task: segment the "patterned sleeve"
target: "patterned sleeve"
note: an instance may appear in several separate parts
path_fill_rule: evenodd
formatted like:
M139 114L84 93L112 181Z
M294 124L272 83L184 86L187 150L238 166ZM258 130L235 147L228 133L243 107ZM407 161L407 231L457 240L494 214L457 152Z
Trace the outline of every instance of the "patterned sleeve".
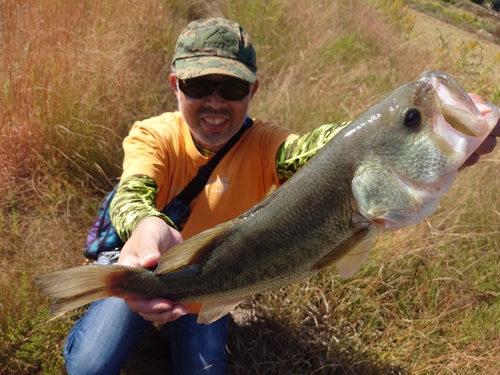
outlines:
M135 229L141 221L148 217L154 216L162 219L170 226L177 229L174 223L165 215L157 209L155 203L158 192L158 188L154 180L147 176L143 175L133 175L122 181L111 203L110 210L110 215L112 223L121 239L126 242L130 237Z
M298 135L290 137L282 144L278 150L276 157L276 163L278 175L280 180L289 178L302 166L320 149L331 139L350 123L344 122L341 124L327 124L319 127L304 135Z

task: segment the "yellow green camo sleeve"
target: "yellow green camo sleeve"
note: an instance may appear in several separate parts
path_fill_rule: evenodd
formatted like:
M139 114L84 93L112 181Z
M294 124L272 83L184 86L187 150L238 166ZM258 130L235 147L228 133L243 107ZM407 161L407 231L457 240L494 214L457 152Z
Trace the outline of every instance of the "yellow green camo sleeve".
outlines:
M148 217L154 216L162 219L170 226L177 229L174 223L165 215L157 209L155 203L158 192L158 188L154 180L145 175L133 175L122 181L115 194L110 207L110 216L112 223L121 239L125 242L129 239L132 233L142 220Z
M276 157L276 168L280 179L288 179L316 153L320 149L341 130L349 124L349 122L345 122L341 124L327 124L319 127L306 134L289 137L278 150Z

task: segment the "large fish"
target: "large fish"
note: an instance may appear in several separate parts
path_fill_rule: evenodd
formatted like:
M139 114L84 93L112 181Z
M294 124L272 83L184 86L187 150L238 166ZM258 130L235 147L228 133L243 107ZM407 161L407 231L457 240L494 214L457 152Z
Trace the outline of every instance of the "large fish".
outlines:
M59 314L95 300L111 296L121 297L130 296L142 298L164 297L177 302L203 302L198 322L209 323L225 315L248 296L295 282L335 264L343 277L351 276L366 258L373 238L382 230L395 230L420 221L434 211L442 194L447 191L455 178L458 168L486 137L498 120L499 110L492 104L487 104L491 109L483 116L464 90L447 73L428 71L417 81L401 86L345 128L325 146L289 180L260 203L236 219L219 225L175 246L162 255L156 271L116 265L78 267L41 275L36 278L42 294L57 299L52 309L53 314Z

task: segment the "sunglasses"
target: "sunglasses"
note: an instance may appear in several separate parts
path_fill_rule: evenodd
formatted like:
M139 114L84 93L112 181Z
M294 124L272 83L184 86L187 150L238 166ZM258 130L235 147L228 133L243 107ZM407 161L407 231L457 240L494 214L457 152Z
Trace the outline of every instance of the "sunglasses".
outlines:
M214 89L216 89L219 96L224 99L232 101L244 99L250 92L251 83L240 79L230 79L219 82L214 82L201 78L193 78L191 79L177 79L179 89L188 96L195 99L205 98L213 93Z

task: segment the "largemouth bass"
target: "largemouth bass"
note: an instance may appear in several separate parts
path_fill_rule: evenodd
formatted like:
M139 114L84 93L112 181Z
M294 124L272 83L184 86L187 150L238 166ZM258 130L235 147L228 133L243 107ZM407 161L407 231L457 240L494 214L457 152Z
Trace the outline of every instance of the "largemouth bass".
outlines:
M483 116L467 94L452 77L443 72L427 71L419 80L401 86L345 128L327 144L289 180L252 209L233 220L201 233L175 246L162 255L156 271L116 265L78 267L36 276L37 284L43 294L57 299L52 308L52 314L58 314L105 297L167 298L180 303L203 302L197 322L209 323L225 315L248 296L296 282L335 264L343 277L351 276L367 257L373 238L381 231L399 229L419 222L434 211L442 194L449 189L461 165L486 137L497 122L500 110L492 104L486 104L492 109Z

